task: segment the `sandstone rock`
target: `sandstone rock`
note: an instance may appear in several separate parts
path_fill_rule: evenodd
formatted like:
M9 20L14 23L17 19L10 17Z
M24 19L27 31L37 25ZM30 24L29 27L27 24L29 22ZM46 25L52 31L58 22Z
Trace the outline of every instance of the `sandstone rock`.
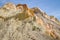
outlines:
M51 18L51 16L49 16L44 12L41 9L38 8L28 8L28 6L26 4L18 4L18 5L12 4L12 3L5 4L2 8L0 8L0 40L60 40L60 25L58 24L58 22L55 22L55 21L58 21L56 18L53 17ZM53 19L53 20L50 20ZM53 20L55 20L53 21ZM59 21L60 22L60 21Z

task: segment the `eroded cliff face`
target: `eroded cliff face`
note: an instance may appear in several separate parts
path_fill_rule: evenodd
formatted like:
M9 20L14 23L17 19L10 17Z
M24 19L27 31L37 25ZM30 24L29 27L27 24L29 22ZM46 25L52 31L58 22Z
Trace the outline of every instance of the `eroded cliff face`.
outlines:
M16 5L12 3L8 3L6 4L0 8L0 40L60 40L60 25L59 24L60 22L58 22L58 19L55 18L51 16L48 16L46 13L40 10L39 8L28 8L28 6L26 4L18 4L18 5ZM52 20L52 19L54 19ZM55 20L53 21L53 20Z

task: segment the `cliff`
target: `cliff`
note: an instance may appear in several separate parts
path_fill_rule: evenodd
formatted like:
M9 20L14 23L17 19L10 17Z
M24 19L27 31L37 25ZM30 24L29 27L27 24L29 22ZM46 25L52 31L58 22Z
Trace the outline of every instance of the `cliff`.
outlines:
M56 18L53 16L49 16L45 13L47 12L44 12L40 9L36 7L32 8L30 8L25 4L18 4L16 5L12 3L8 3L6 4L0 8L0 40L60 40L60 21Z

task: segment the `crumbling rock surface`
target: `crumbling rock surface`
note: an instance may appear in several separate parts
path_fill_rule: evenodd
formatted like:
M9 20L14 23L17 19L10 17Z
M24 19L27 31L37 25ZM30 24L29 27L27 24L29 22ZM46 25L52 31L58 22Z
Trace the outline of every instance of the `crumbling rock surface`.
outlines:
M0 40L60 40L60 24L59 24L60 21L59 22L57 22L58 21L58 19L54 19L54 17L53 18L51 18L51 16L49 16L44 12L40 10L39 8L28 8L28 6L26 4L18 4L18 5L16 5L12 3L5 4L3 7L0 8ZM54 22L53 20L55 20ZM53 19L53 20L50 19ZM57 21L56 21L57 20Z

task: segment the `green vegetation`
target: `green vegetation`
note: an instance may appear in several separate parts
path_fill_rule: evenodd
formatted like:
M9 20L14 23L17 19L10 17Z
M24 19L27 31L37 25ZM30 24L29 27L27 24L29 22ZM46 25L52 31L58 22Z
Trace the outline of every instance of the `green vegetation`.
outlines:
M28 13L19 13L15 15L10 17L5 18L5 21L10 19L13 18L17 19L18 17L19 20L23 20L29 17Z
M35 31L36 30L40 31L40 29L38 27L34 26L33 26L32 30Z
M34 15L33 20L34 21L36 21L36 17Z
M54 18L54 16L50 16L50 19Z
M15 18L18 18L19 20L23 20L29 17L28 13L20 13L16 15Z
M34 30L32 31L36 30L36 26L33 26L32 30Z

